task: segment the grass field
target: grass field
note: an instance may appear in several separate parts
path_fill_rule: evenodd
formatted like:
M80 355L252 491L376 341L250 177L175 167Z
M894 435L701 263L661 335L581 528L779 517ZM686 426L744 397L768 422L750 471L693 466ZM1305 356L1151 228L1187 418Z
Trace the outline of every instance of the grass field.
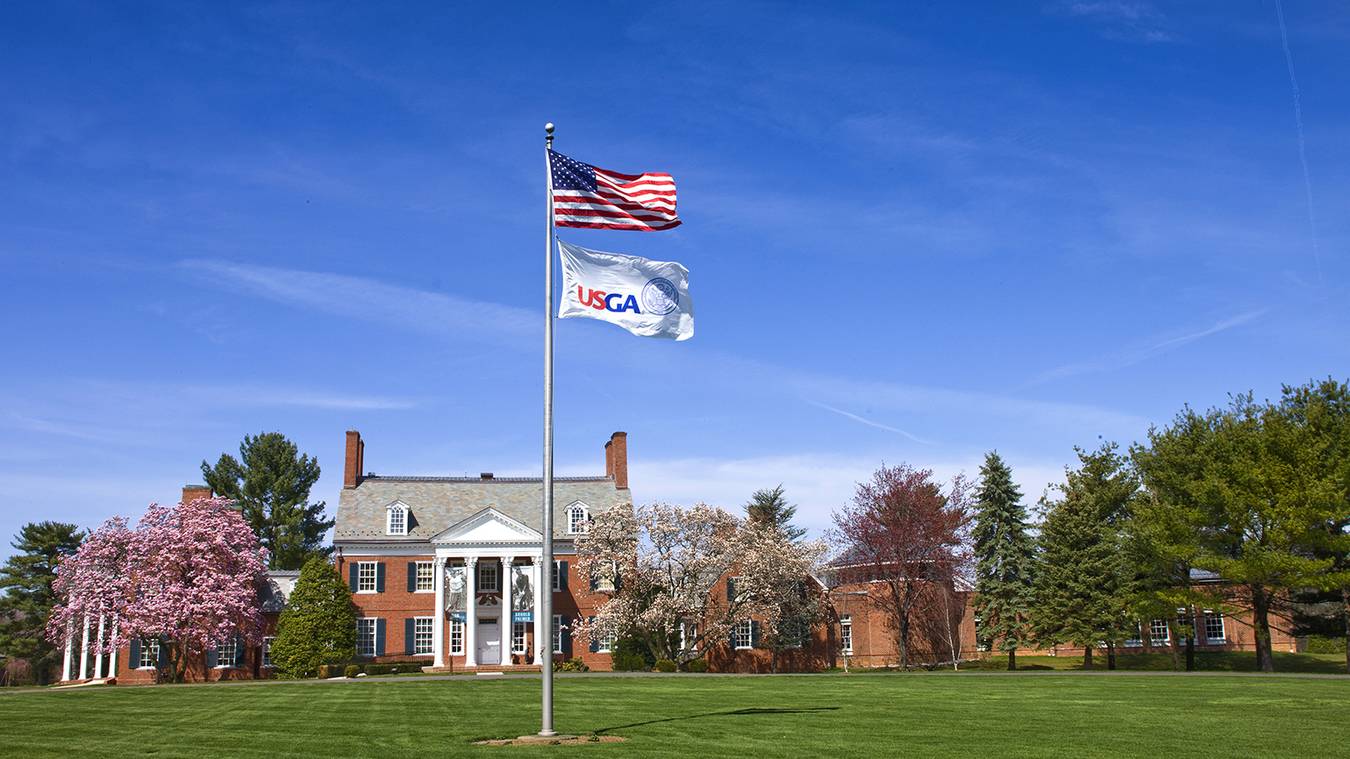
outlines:
M662 757L893 756L1207 756L1314 757L1350 755L1350 679L1156 674L1042 674L1002 675L973 673L962 677L921 674L840 674L764 677L671 676L630 678L594 676L557 679L557 727L568 732L626 736L627 743L537 747L476 747L472 739L517 736L537 730L538 680L373 678L355 682L101 688L0 694L0 754L11 756L219 756L412 757L553 752Z
M1345 654L1293 654L1276 652L1273 656L1277 673L1346 674ZM1196 652L1196 672L1253 672L1257 670L1255 654L1251 652ZM1173 671L1174 663L1170 653L1132 653L1117 656L1117 668L1123 671ZM1082 670L1082 656L1018 656L1018 670L1029 671L1041 671L1045 670L1072 671ZM963 669L977 671L1006 671L1006 656L1000 655L978 662L963 664ZM1104 653L1099 652L1094 658L1094 670L1105 670L1108 664ZM1184 668L1184 655L1179 658L1180 664Z

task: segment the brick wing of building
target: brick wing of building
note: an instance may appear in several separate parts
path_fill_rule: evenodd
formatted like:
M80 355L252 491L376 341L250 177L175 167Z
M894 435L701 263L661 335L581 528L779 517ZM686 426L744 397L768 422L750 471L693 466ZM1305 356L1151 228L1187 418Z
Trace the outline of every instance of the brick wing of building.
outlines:
M547 658L546 643L552 637L555 656L579 656L596 668L609 669L608 642L596 641L579 646L570 633L571 620L590 616L607 598L574 572L576 537L584 532L591 514L630 503L626 432L615 432L604 445L604 475L555 478L553 619L541 619L542 483L540 478L498 477L486 472L478 477L389 476L364 473L364 443L356 430L347 432L345 475L336 518L334 545L337 569L349 581L358 615L358 656L377 661L420 661L432 669L468 670L534 668Z

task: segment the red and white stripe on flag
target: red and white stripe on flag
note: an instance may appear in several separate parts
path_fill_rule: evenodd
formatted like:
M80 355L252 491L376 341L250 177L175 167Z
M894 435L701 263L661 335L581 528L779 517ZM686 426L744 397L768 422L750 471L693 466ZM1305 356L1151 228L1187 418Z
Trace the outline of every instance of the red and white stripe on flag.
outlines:
M554 214L556 226L604 229L655 231L673 228L681 223L676 210L677 195L675 181L669 173L651 172L634 175L605 170L580 162L550 150L550 158L553 181Z

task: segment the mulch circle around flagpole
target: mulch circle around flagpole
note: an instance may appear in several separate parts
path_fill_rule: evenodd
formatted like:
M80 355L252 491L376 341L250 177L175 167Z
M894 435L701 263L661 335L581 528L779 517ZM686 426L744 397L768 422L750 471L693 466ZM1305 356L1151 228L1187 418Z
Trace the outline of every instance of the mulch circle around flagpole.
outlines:
M609 735L587 735L583 736L559 735L546 737L537 735L529 735L511 739L490 739L474 741L472 745L493 746L543 745L581 745L615 743L627 741L624 737Z

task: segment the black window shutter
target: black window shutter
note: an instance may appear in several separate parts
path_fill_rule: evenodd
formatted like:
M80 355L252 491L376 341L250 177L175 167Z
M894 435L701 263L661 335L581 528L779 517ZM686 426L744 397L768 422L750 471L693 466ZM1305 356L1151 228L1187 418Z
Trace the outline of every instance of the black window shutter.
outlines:
M572 658L572 640L571 631L568 626L564 625L560 629L561 647L564 656L568 658Z
M140 667L141 649L142 644L140 638L134 638L130 641L129 658L129 669L135 669Z
M381 593L385 591L385 562L378 562L376 566L376 591Z
M737 637L736 632L739 626L739 623L732 625L729 635L729 645L734 652L737 646Z
M588 632L589 642L589 651L592 653L598 653L598 635L593 630ZM588 617L587 620L588 624L593 623L595 617Z
M407 562L407 592L415 592L417 579L417 562Z
M735 577L729 577L726 582L726 592L728 604L731 604L735 598Z
M614 573L614 578L613 582L615 593L622 589L622 579L617 566L616 565Z
M593 571L589 578L589 590L594 593L598 587L598 580Z
M415 652L415 621L412 617L405 619L405 651L407 655L413 655Z
M157 663L158 668L162 669L167 667L168 663L168 641L161 637L159 640Z
M206 651L206 665L209 670L219 665L219 652L217 647L212 647Z
M761 645L760 623L757 621L751 621L751 646L758 649Z
M245 645L241 635L234 636L235 648L235 658L233 664L234 667L241 668L244 666L245 652Z
M351 562L349 565L349 573L350 587L353 592L358 590L358 562Z
M561 592L566 592L568 589L568 561L559 561L558 566L559 584L558 586Z
M375 652L375 656L381 656L385 655L385 647L386 627L384 618L376 618Z

